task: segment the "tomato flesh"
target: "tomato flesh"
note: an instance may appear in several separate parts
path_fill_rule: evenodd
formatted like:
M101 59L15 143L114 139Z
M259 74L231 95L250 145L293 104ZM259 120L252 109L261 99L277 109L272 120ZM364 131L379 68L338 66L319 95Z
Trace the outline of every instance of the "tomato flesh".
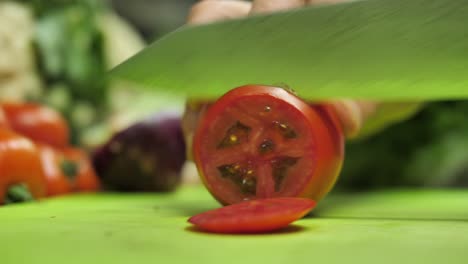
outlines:
M188 221L200 229L206 231L220 233L256 233L273 231L285 227L294 221L300 219L314 208L316 204L313 200L302 198L281 197L281 198L262 199L247 201L205 212L191 217Z
M193 155L203 182L214 197L224 204L232 204L245 200L276 197L307 197L318 200L327 193L335 181L342 165L344 138L337 121L330 109L325 106L312 107L302 100L281 88L262 86L243 86L230 91L207 109L195 134L193 146Z

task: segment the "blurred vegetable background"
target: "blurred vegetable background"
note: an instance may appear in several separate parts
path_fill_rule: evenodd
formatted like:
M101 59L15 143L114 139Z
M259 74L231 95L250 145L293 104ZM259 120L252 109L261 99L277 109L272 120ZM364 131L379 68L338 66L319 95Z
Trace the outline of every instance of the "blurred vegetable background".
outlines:
M392 126L382 132L357 142L350 142L347 147L346 160L343 174L340 180L340 185L347 188L359 189L394 186L430 186L455 187L468 186L468 123L466 117L468 113L468 102L464 101L429 103L424 109L409 120Z
M184 24L185 17L194 0L136 0L132 1L118 0L109 1L89 0L24 0L0 2L0 101L34 101L47 104L60 111L70 122L73 143L93 148L103 143L114 133L153 113L163 110L183 111L183 99L166 94L149 94L124 83L111 83L104 81L102 77L107 70L139 51L148 43ZM453 187L468 186L468 123L465 118L468 114L468 101L430 103L411 119L392 126L380 133L348 144L344 169L338 184L338 189L357 190L395 186L436 186Z
M145 46L145 41L133 26L128 23L111 9L111 2L95 0L63 0L46 1L24 0L0 2L0 64L0 101L34 101L47 104L60 111L70 122L73 143L93 147L101 143L114 132L128 125L134 121L162 108L182 109L182 99L162 94L145 94L127 84L107 82L102 78L107 70L139 51Z

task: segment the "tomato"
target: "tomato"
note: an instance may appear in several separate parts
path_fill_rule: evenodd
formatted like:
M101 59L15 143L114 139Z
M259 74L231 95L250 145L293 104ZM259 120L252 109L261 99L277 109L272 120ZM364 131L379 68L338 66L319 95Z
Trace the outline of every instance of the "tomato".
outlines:
M315 207L316 203L312 200L304 198L299 198L281 197L277 198L262 199L247 201L205 212L191 217L188 221L200 229L206 231L221 233L255 233L273 231L285 227L294 221L300 219Z
M59 113L47 107L31 103L3 103L1 106L12 129L17 132L33 140L33 141L48 144L57 147L64 147L69 145L69 129L65 120Z
M278 197L306 197L318 201L331 189L341 169L344 153L344 137L337 118L331 108L326 105L309 106L306 102L282 88L254 85L250 85L233 89L224 95L207 109L195 132L193 143L193 156L203 183L214 197L223 204L231 204L252 199Z
M45 177L42 170L42 166L39 151L32 141L4 128L0 128L0 204L11 202L18 202L41 198L45 196Z

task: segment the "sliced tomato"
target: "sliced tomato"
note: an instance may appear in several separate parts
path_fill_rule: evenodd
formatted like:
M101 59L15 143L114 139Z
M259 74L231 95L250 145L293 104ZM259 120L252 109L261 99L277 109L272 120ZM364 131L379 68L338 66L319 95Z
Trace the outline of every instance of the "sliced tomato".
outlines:
M57 112L50 108L36 104L30 103L2 103L1 106L10 125L13 130L33 140L33 141L51 145L55 147L64 147L69 145L69 129L65 119Z
M197 128L193 143L193 153L195 162L204 184L214 197L224 204L232 204L245 200L276 197L307 197L318 201L330 190L340 171L344 154L344 137L336 117L331 108L325 105L311 106L296 96L282 88L253 85L236 88L228 92L206 110Z
M224 233L255 233L273 231L285 227L291 223L301 218L313 209L316 205L315 201L304 198L281 197L281 198L258 199L258 200L247 201L205 212L191 217L188 221L200 229L211 232Z

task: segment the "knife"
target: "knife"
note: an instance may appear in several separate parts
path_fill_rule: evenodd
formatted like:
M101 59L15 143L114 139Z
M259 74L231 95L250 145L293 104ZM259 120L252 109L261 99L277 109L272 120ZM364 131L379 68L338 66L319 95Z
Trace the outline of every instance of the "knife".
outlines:
M468 0L362 0L332 5L322 5L266 15L262 15L198 26L185 26L161 38L134 56L110 71L110 77L136 83L151 90L169 92L189 97L215 98L232 88L246 84L286 84L304 98L319 100L340 97L384 100L417 100L468 99Z

